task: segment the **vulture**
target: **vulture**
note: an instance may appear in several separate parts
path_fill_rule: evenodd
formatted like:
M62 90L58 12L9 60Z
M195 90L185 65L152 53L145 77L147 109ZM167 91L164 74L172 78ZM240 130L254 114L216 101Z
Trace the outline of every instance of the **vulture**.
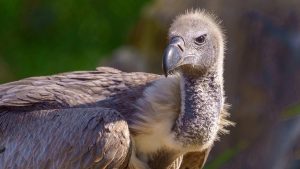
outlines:
M140 72L127 73L113 68L105 67L100 67L93 71L80 71L40 77L33 77L0 85L0 169L6 169L120 169L194 169L202 168L214 143L218 138L219 134L228 132L225 127L232 124L227 118L228 116L223 84L224 36L217 20L205 11L193 10L178 16L170 26L168 36L168 43L163 55L162 64L164 75L159 75Z

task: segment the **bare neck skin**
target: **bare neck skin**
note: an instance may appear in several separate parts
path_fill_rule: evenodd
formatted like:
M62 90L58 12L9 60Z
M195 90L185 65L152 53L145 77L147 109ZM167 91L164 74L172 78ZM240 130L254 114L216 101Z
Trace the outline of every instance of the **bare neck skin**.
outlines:
M222 85L219 81L219 77L217 72L209 72L197 75L182 74L181 84L181 93L182 103L181 112L179 116L174 125L173 130L175 134L175 138L181 142L183 147L187 147L198 148L202 149L207 147L211 145L217 134L218 128L218 122L221 109L223 102L222 89Z

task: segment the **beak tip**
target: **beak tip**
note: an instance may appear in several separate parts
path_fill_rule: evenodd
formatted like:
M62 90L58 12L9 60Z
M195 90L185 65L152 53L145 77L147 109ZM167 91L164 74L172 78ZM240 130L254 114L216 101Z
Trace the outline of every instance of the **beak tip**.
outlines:
M168 75L168 67L165 61L163 61L162 69L163 69L164 76L167 77Z

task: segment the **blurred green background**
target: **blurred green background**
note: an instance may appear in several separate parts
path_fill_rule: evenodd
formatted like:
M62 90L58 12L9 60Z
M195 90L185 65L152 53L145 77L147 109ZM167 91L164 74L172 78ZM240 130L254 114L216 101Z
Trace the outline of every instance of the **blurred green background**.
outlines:
M222 136L220 141L216 142L205 168L210 169L300 169L300 1L296 0L243 0L209 0L116 0L112 1L80 0L76 1L64 0L0 0L0 83L16 80L31 76L48 75L66 71L85 70L93 70L98 66L111 66L126 71L143 71L157 73L161 73L161 56L167 41L167 29L175 16L189 9L202 8L214 13L220 18L227 37L225 65L225 89L228 101L232 106L230 110L232 120L238 124L230 129L232 134Z
M126 41L129 30L133 27L139 17L142 6L149 2L149 0L125 0L106 1L88 0L80 0L76 1L68 0L55 0L51 1L43 0L11 0L2 0L0 3L0 52L1 62L5 62L11 77L0 77L1 82L13 79L17 79L35 75L44 75L66 71L82 69L94 69L98 64L100 58L107 54L111 53L112 50Z

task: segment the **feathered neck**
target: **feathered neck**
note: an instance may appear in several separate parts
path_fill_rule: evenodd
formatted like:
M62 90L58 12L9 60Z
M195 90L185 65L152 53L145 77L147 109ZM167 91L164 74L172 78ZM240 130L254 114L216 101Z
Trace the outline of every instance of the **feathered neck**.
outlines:
M219 119L221 108L223 105L223 97L222 84L219 77L218 73L214 72L208 72L202 74L198 76L183 74L181 76L181 111L173 129L174 130L176 139L183 144L184 147L190 147L205 148L211 145L217 136Z

